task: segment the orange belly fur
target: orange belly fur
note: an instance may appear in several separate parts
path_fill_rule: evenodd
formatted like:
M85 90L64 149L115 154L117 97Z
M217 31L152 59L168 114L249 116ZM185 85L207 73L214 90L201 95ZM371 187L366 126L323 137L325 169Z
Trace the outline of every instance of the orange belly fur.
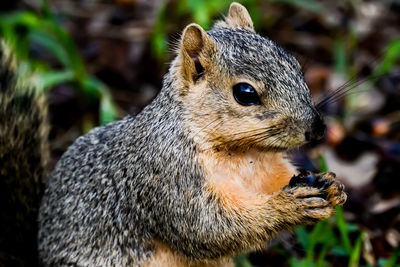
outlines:
M210 151L201 153L200 159L205 169L207 182L211 189L215 193L227 204L231 204L246 207L257 201L257 196L261 194L271 194L276 192L289 183L290 178L295 174L295 168L284 157L284 153L262 152L255 151L239 152L221 152Z

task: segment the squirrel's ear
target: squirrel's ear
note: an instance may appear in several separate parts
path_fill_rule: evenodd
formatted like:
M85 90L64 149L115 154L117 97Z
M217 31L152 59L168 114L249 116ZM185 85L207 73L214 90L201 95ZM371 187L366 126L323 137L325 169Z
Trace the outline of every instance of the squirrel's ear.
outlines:
M234 27L241 27L254 31L254 28L252 20L246 8L242 5L236 2L232 2L230 6L228 14L228 16L225 20L225 21L229 26Z
M197 24L192 23L185 28L182 35L181 40L180 52L182 57L182 62L184 74L187 78L191 78L196 81L203 73L204 69L204 64L206 60L211 54L215 49L215 43L211 39L203 28Z

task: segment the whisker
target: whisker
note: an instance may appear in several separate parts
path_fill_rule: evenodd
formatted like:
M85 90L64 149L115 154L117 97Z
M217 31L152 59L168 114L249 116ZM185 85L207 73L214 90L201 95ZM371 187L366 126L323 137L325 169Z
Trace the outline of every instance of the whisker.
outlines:
M229 144L241 141L243 142L244 141L247 139L248 139L262 135L263 137L265 133L266 132L261 132L263 133L259 133L243 137L234 139L220 144L216 145L216 147L224 146Z
M237 132L232 134L226 135L224 136L227 137L232 137L243 134L247 134L259 131L261 131L260 134L262 134L266 131L268 131L276 126L270 126L272 127L261 128L245 131ZM214 141L219 139L217 138L213 139Z
M330 100L356 87L364 82L366 78L361 78L363 79L353 81L350 83L348 82L338 88L332 92L328 94L325 98L316 105L317 107L317 108L322 106L329 102L329 100Z
M333 92L329 94L321 101L317 104L316 105L316 109L320 109L326 105L337 101L345 96L350 94L353 93L359 93L365 91L369 91L367 90L361 90L354 92L349 92L352 90L356 88L362 84L368 81L372 81L379 78L380 77L384 75L382 74L375 74L377 75L372 75L361 79L354 82L354 83L350 84L345 87L342 86Z
M209 127L213 124L218 121L220 121L220 120L221 119L217 118L216 119L212 121L205 126L199 130L194 134L194 138L196 136L202 131ZM217 125L221 123L222 122L219 122Z
M330 93L316 105L316 108L319 109L329 103L333 99L337 99L333 101L335 101L347 95L349 92L363 83L367 81L373 81L385 75L385 73L379 72L377 72L377 73L361 79L356 78L359 73L354 74L351 78L332 92ZM375 65L376 62L381 59L383 54L385 54L389 47L384 48L380 54L367 64L371 65Z
M214 125L212 130L208 132L208 134L212 134L216 132L218 129L219 131L219 128L222 124L224 122L220 121L215 125Z
M273 148L276 143L280 142L283 137L280 135L278 137L273 140L273 141L266 144L266 147ZM265 138L258 140L257 143L259 143L268 139L269 138ZM278 133L281 134L283 133L281 132Z
M251 140L247 145L253 146L257 144L258 143L260 143L270 138L278 135L282 133L281 129L280 131L278 131L270 135L266 136L264 136ZM275 141L279 139L280 138L276 138Z
M281 133L282 132L281 129L274 128L275 131L271 131L272 129L269 130L262 133L260 137L259 135L261 134L251 135L253 136L247 136L244 138L237 139L237 141L239 141L243 142L243 145L251 147L258 142L260 142L267 139L277 135ZM230 141L219 145L217 146L229 144L232 141ZM246 139L249 139L254 137L258 137L257 138L249 140L249 142L246 142ZM236 140L231 140L234 141Z
M317 109L326 106L324 105L335 103L342 99L345 95L346 96L358 94L365 92L368 92L369 90L370 89L366 89L364 90L359 90L352 92L346 92L345 94L341 95L336 98L330 99L329 102L325 103L323 106L319 107L317 107Z

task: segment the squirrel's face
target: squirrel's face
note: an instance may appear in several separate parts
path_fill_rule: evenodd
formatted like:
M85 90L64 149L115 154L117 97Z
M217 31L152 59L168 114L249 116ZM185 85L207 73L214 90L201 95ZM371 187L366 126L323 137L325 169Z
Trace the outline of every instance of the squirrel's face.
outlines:
M190 129L199 143L206 147L236 149L254 149L279 151L299 146L309 141L321 138L326 130L321 118L315 108L309 91L297 60L271 41L256 34L253 29L251 20L245 8L240 5L232 5L227 18L224 22L217 23L215 27L207 33L199 26L194 24L189 25L183 33L180 53L180 57L176 60L182 85L181 95L183 99L186 117L190 122Z

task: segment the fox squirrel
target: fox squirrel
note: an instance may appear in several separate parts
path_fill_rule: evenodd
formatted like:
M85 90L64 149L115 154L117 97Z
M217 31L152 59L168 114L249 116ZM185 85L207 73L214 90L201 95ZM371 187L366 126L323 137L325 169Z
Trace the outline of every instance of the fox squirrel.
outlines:
M190 24L183 31L177 55L164 79L162 91L137 117L128 116L121 120L93 130L76 140L60 159L50 177L40 206L38 243L40 263L46 266L225 266L232 265L230 257L239 253L263 247L266 241L281 231L302 224L311 224L331 216L335 206L343 204L347 198L342 186L331 173L320 174L311 179L301 179L304 174L296 175L295 169L288 161L286 151L322 136L326 128L314 106L298 62L289 54L270 40L255 34L252 21L246 9L238 3L232 3L225 21L219 21L207 32L197 24Z

